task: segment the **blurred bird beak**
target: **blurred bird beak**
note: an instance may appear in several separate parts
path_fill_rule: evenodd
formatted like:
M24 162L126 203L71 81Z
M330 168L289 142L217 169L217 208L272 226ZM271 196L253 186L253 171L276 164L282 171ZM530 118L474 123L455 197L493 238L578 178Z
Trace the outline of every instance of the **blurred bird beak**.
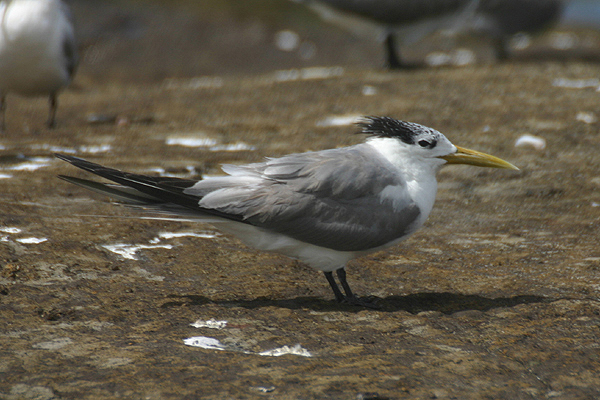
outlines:
M439 157L447 161L448 164L465 164L483 167L499 168L517 170L520 169L508 162L497 157L484 153L456 146L457 152L455 153Z

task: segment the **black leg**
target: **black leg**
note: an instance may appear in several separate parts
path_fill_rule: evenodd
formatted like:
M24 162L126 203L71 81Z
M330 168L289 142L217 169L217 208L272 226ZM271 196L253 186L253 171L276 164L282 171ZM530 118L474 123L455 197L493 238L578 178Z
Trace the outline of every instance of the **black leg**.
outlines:
M346 295L346 299L351 298L355 298L354 294L352 292L348 283L347 282L346 277L346 273L345 268L341 268L337 270L336 271L339 280Z
M496 58L498 62L504 62L508 60L510 55L510 51L509 40L504 37L500 37L502 38L498 38L495 42L495 48Z
M387 34L385 41L385 47L387 59L387 67L390 69L401 69L405 66L403 66L397 53L394 35L391 32Z
M353 294L348 283L346 279L346 273L344 268L341 268L335 271L344 291L345 295L341 292L337 284L334 279L332 272L324 272L325 276L327 279L335 295L337 301L346 303L350 305L365 307L376 309L381 308L373 302L366 299L360 299Z
M6 95L2 94L1 96L0 94L0 133L4 133L6 128L5 123L6 100Z
M49 116L48 118L47 125L49 129L55 128L56 123L55 122L56 112L58 103L57 99L57 95L56 93L52 93L49 100L50 104Z
M330 272L324 272L324 274L332 289L336 298L336 301L340 302L344 301L345 298L334 279L332 272L328 271Z

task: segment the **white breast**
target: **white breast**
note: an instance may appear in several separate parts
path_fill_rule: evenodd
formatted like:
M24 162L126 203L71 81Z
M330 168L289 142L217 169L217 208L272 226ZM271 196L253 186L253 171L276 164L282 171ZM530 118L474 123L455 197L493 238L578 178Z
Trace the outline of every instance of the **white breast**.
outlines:
M418 206L420 210L420 215L413 225L412 233L423 225L432 210L437 192L437 186L436 173L445 162L443 160L435 158L426 158L415 156L411 151L411 146L400 142L396 139L390 138L374 138L366 142L372 146L393 165L397 168L398 172L406 182L406 190L409 196ZM393 191L391 191L385 195L394 195Z

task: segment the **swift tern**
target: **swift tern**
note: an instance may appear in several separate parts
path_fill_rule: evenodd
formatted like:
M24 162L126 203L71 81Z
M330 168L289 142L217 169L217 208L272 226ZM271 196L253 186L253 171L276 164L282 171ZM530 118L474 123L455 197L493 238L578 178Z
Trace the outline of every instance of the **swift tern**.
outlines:
M494 42L497 59L502 60L508 59L508 40L512 35L522 32L534 33L541 30L558 18L562 11L564 0L292 0L296 2L305 3L323 19L353 31L379 31L383 39L389 68L394 69L407 67L400 57L396 40L398 36L404 43L414 43L430 33L442 29L453 31L480 31L490 36ZM364 29L366 24L357 20L355 16L374 22L374 27Z
M70 82L73 76L77 62L77 52L71 15L68 6L60 0L0 0L0 132L5 130L6 95L10 91L26 96L49 95L50 110L47 125L52 129L55 125L58 92Z
M337 300L359 305L369 305L353 294L346 280L345 264L351 259L390 247L405 239L423 225L433 206L437 189L436 173L445 164L467 164L484 167L519 169L509 163L493 156L453 145L442 133L426 126L385 117L366 117L360 124L362 133L370 135L366 142L349 147L287 155L280 158L269 158L264 162L245 165L223 165L222 170L229 175L199 181L176 178L139 175L108 168L73 156L55 154L61 159L118 184L109 184L61 175L64 180L155 212L164 212L213 224L219 229L236 236L247 245L265 251L277 252L304 262L325 274ZM344 292L340 290L333 276L335 270Z

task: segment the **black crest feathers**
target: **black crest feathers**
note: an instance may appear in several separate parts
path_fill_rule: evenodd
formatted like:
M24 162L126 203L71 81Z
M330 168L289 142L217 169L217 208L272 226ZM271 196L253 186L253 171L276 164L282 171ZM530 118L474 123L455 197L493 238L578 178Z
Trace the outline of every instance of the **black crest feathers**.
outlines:
M408 144L415 144L415 138L427 128L421 125L413 123L402 121L389 117L380 117L370 116L365 118L357 124L362 128L361 133L373 135L379 137L383 137L398 138Z

